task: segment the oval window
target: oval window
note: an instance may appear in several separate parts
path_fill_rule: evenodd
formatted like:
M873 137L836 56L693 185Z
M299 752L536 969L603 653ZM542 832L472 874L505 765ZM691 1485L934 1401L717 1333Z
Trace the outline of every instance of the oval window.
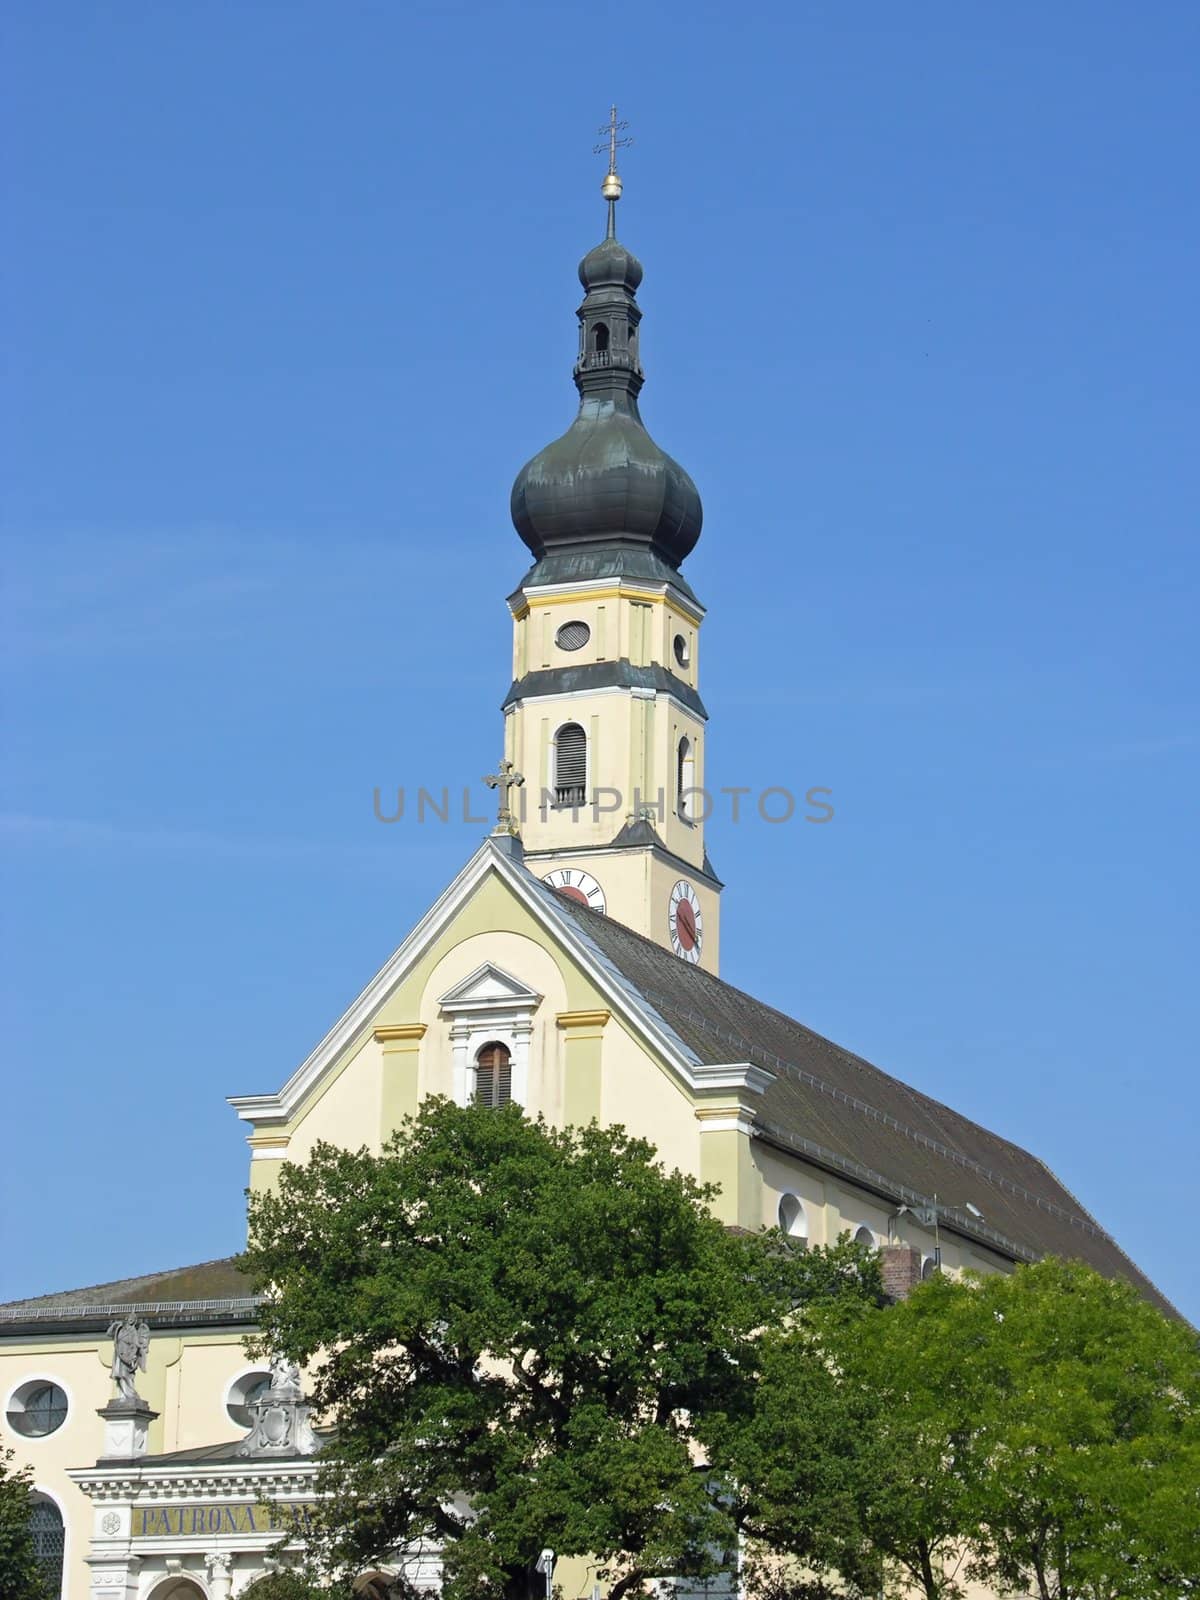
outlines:
M572 620L561 625L556 632L555 641L559 648L566 651L577 651L587 644L590 638L590 628L587 623L581 620Z
M684 635L678 634L674 636L673 649L676 662L682 667L686 667L690 661L690 648Z

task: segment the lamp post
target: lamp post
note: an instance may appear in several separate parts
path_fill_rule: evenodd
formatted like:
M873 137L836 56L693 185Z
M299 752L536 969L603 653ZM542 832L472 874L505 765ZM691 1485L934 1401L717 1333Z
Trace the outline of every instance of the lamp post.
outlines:
M553 1550L547 1548L540 1552L535 1569L539 1573L544 1574L546 1600L551 1600L552 1592L553 1573L555 1562L555 1554Z

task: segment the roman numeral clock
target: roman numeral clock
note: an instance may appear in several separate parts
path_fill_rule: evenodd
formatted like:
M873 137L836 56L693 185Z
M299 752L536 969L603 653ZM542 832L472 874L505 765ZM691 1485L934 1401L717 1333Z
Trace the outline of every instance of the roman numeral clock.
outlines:
M703 920L700 902L695 889L685 880L679 879L671 890L668 908L668 925L672 946L676 954L693 963L699 963L703 942Z
M589 907L602 913L606 913L606 900L600 884L592 875L579 869L562 868L553 870L545 875L543 880L548 886Z

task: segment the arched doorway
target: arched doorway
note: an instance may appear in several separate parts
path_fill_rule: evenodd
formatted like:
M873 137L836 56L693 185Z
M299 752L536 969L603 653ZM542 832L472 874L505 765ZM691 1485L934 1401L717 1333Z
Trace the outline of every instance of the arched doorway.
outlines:
M191 1578L179 1576L169 1576L151 1590L148 1600L207 1600L206 1592L198 1582Z

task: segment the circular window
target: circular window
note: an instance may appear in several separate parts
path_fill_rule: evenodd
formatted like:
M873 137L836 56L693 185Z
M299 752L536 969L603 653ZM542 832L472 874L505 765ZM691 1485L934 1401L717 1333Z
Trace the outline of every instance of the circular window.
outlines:
M238 1426L248 1430L254 1425L254 1419L250 1406L264 1397L271 1387L271 1377L269 1371L253 1370L242 1375L230 1386L226 1398L226 1408L228 1416Z
M690 659L690 649L687 639L681 633L674 636L673 649L676 662L682 667L688 666Z
M807 1223L802 1203L796 1195L786 1192L780 1199L778 1211L778 1223L782 1232L790 1238L802 1243L807 1241Z
M565 623L558 628L555 638L558 648L567 651L577 651L587 644L590 638L590 626L582 620L573 620Z
M65 1422L68 1411L68 1400L65 1391L56 1383L42 1379L36 1379L19 1386L11 1396L7 1410L7 1423L14 1431L27 1438L40 1438L56 1432Z

